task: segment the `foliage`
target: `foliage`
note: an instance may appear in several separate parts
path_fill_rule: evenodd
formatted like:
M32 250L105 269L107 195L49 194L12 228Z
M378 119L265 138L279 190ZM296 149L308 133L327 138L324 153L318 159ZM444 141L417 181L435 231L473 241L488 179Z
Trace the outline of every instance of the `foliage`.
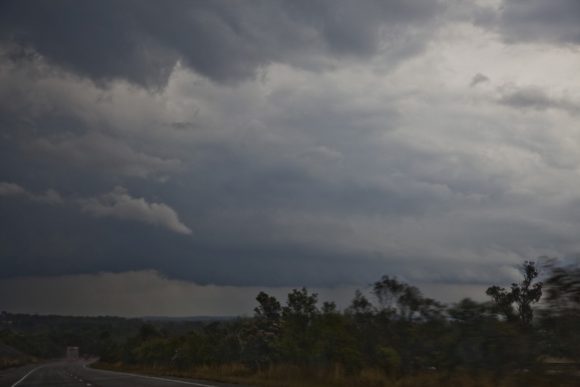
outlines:
M508 290L494 285L487 290L491 302L478 302L467 298L451 305L444 305L423 295L420 290L393 277L385 276L375 283L368 295L357 290L349 307L340 312L332 301L319 304L317 295L304 288L291 290L284 303L263 292L258 293L253 317L228 320L178 324L107 318L92 319L14 315L3 315L15 323L0 332L0 340L24 352L45 356L61 353L65 345L80 345L86 353L100 355L103 363L156 370L175 374L196 372L201 377L217 370L244 380L269 381L264 385L275 385L286 372L297 380L319 380L321 385L409 385L402 381L424 380L427 385L445 385L445 375L491 375L497 380L525 374L526 370L551 370L544 359L551 357L580 358L580 269L576 266L547 266L545 301L539 313L534 314L533 305L540 300L543 287L534 262L526 262L522 268L522 281L511 285ZM425 375L439 375L436 383Z
M507 320L511 320L517 319L526 327L532 323L533 315L532 304L538 302L542 295L543 282L532 283L538 276L538 271L535 266L535 262L526 261L521 269L524 278L520 284L512 283L511 288L508 290L498 286L493 286L487 289L486 294L492 297L499 312L503 314ZM516 303L517 313L515 313L512 305Z

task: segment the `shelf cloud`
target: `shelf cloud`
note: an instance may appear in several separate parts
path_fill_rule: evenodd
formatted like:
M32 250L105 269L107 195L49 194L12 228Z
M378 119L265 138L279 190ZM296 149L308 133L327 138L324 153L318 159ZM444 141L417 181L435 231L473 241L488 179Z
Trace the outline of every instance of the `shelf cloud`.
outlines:
M114 188L111 192L97 197L86 199L82 199L79 201L82 211L96 217L111 217L120 219L137 221L160 226L177 233L186 234L191 234L191 230L184 224L179 219L175 210L163 203L149 203L143 198L137 198L130 196L126 189L118 186Z

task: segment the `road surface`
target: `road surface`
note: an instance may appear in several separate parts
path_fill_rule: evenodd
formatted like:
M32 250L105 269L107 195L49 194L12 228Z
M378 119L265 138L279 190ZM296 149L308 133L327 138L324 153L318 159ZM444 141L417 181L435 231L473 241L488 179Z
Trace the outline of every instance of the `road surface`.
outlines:
M0 372L0 387L7 387L81 387L185 387L189 386L206 387L243 387L240 385L236 385L190 379L186 379L167 377L156 377L126 373L93 369L86 366L85 362L78 362L72 363L63 361L43 364L42 365L22 367Z

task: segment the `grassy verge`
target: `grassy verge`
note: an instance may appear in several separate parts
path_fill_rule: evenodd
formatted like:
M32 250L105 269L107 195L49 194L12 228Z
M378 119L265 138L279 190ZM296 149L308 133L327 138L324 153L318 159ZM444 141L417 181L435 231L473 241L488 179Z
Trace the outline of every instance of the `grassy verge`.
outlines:
M34 358L22 356L23 357L1 357L0 355L0 370L6 369L9 368L18 367L37 362L38 360Z
M332 369L309 369L288 365L277 365L261 371L254 372L239 364L232 364L217 366L203 366L180 370L166 367L125 365L123 364L95 363L94 368L137 373L159 376L172 376L185 378L202 379L228 383L241 384L263 387L412 387L420 386L425 387L527 387L555 386L566 387L578 386L579 379L563 375L548 375L529 373L504 376L500 378L490 373L456 372L452 373L430 372L396 378L387 376L382 370L372 369L365 369L355 376L346 375L339 366Z

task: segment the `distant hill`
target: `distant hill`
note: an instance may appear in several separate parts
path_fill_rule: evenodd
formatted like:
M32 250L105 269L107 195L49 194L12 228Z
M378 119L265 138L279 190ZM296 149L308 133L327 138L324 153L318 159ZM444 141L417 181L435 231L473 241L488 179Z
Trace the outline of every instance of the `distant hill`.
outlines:
M145 316L140 318L145 321L149 321L153 322L157 321L162 322L201 322L228 321L233 320L239 318L238 316L188 316L178 317L156 316Z
M108 316L96 317L63 316L55 315L36 315L2 312L0 316L0 343L25 354L40 358L56 358L64 356L67 346L79 346L83 354L99 354L105 346L123 342L129 337L136 336L144 322L139 319L129 319ZM14 353L8 349L3 349L7 353Z
M235 316L189 316L179 317L151 316L139 318L129 318L106 316L95 317L48 315L36 315L4 312L0 312L0 344L0 358L14 359L16 355L33 356L37 358L56 358L64 356L67 346L79 346L82 355L99 355L106 352L124 345L127 341L140 335L143 326L150 325L162 335L175 337L185 335L192 331L201 330L208 324L236 320Z

